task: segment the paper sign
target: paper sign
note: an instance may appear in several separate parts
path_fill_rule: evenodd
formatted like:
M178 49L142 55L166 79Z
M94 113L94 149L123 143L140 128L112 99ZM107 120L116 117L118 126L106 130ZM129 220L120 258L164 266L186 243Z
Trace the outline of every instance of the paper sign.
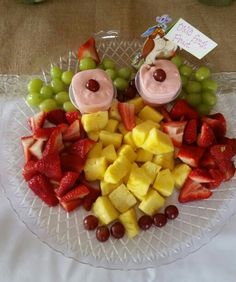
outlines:
M212 40L197 29L181 18L178 21L165 36L168 40L173 41L181 48L182 48L193 55L199 59L201 59L212 50L217 46L217 43Z

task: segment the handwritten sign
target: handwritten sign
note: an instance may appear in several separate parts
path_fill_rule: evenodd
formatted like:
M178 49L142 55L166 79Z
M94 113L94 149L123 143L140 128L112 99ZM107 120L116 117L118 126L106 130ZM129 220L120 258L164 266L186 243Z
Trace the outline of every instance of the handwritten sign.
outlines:
M174 42L181 48L182 48L193 55L199 59L201 59L212 50L217 46L217 43L212 40L197 29L181 18L178 21L165 36L165 38Z

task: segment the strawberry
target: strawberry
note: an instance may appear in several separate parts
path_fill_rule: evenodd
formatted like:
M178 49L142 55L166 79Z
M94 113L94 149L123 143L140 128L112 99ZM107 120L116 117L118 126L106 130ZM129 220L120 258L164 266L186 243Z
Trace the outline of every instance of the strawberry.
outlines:
M47 128L37 128L34 132L33 137L36 139L48 140L51 134L56 127L51 127Z
M36 140L34 144L29 148L30 153L38 159L41 159L43 154L43 149L44 141L43 139L39 139L37 140Z
M208 189L212 189L216 188L220 185L224 178L224 174L218 169L209 169L209 173L211 176L213 180L212 182L206 184L206 186Z
M26 163L30 160L32 156L29 150L29 149L35 141L34 137L32 136L24 136L26 137L21 137L21 141L23 148L24 158Z
M61 129L56 127L51 134L50 137L47 142L45 148L43 152L43 156L57 152L60 152L64 147L62 140L62 138Z
M191 201L200 200L209 198L212 194L212 191L211 191L200 184L201 183L196 182L189 178L188 177L180 191L180 193L178 199L180 203L185 203Z
M215 145L210 148L210 152L213 157L218 161L225 160L231 160L233 158L234 154L232 147L229 145L217 144L219 145Z
M51 206L55 206L58 204L58 200L55 195L53 191L53 189L48 180L44 175L38 174L31 178L28 183L29 188L38 196L48 205Z
M81 159L85 159L87 155L90 150L94 145L96 142L88 138L84 138L84 139L79 140L75 142L68 148L68 152L71 154L78 155Z
M233 153L235 156L236 154L236 138L229 138L224 136L224 137L219 138L218 141L219 144L230 145L232 147Z
M215 141L215 136L212 129L211 128L207 123L203 122L202 124L200 133L197 138L197 142L198 146L203 147L208 147L212 145Z
M48 154L41 159L37 161L36 166L36 168L40 173L45 175L46 176L50 179L61 179L62 176L60 159L58 153L54 152L55 153Z
M186 121L172 121L170 122L162 123L163 131L168 134L172 141L175 147L181 147L183 139L184 130L187 123Z
M189 120L185 128L184 135L184 137L183 138L185 143L190 144L194 143L197 139L197 121L196 119L193 119Z
M57 127L57 129L58 127L63 135L65 132L68 128L69 127L68 124L64 123L60 123L62 124L58 124Z
M86 57L91 57L98 65L100 62L100 61L98 53L97 53L95 41L93 37L90 37L84 44L79 47L78 52L78 60L80 61L82 59Z
M31 131L32 129L33 134L37 128L42 128L44 124L46 117L46 113L41 111L42 112L40 112L36 114L32 117L29 118L28 123L30 127Z
M224 181L227 181L233 177L235 173L235 166L233 161L227 160L221 160L218 164L218 166L221 172L223 173Z
M63 176L59 184L59 186L56 192L56 194L60 197L61 197L73 187L77 179L78 179L79 175L77 172L66 172Z
M176 101L172 108L170 112L170 117L174 120L178 120L183 117L183 118L188 120L191 119L197 119L199 116L198 112L190 106L189 105L184 99L180 99Z
M172 121L172 120L169 113L164 105L159 108L159 109L163 117L163 121L168 122Z
M78 199L74 200L67 202L60 201L61 206L68 212L70 212L74 210L80 206L82 206L80 205L84 202L83 201L82 199Z
M66 172L67 171L71 171L76 172L80 174L82 172L85 162L85 160L80 158L80 157L75 155L69 154L62 154L61 157L61 161L62 171Z
M75 120L67 129L63 134L63 140L66 141L74 141L80 138L80 122L79 120Z
M134 128L136 124L135 123L135 108L133 104L125 103L120 103L119 101L118 105L118 109L121 116L122 121L125 127L128 131L130 131Z
M215 136L220 137L224 136L226 133L226 121L224 117L221 113L217 113L212 115L204 116L202 118L202 122L205 122L213 129Z
M183 162L191 166L192 167L198 167L199 162L204 152L204 149L200 147L194 146L182 146L177 154L177 157Z
M212 177L211 176L207 170L205 169L195 168L197 169L193 169L188 176L188 177L196 182L201 183L208 183L213 181Z
M75 120L80 120L80 115L78 111L73 111L75 112L66 112L65 117L66 115L66 119L68 124L72 124Z
M56 125L63 123L66 123L66 120L65 111L61 109L54 109L56 110L49 111L46 116L46 120Z
M200 167L213 168L217 167L217 164L215 158L210 154L211 153L207 151L203 154L203 158L202 156L200 163Z
M28 181L35 175L39 173L38 172L36 168L36 165L37 161L31 160L30 160L24 165L23 169L22 174L25 180Z
M83 184L81 184L77 186L70 191L65 194L59 201L66 202L78 199L82 199L90 193L90 190Z

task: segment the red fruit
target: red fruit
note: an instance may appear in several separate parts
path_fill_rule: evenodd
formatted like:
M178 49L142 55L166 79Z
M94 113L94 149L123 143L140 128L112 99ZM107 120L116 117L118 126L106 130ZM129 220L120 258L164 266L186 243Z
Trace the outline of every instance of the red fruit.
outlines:
M216 161L214 157L207 151L206 151L201 159L200 164L201 167L212 168L218 167L217 166Z
M62 142L62 138L61 129L56 127L51 134L50 137L47 142L45 148L43 152L43 156L57 152L57 153L61 151L64 147L63 143Z
M65 111L61 109L57 109L53 110L47 113L46 118L48 121L56 125L63 123L66 123Z
M71 190L72 191L67 192L60 200L60 201L65 202L72 201L70 200L82 199L90 193L90 191L85 185L81 184L79 185Z
M25 180L28 181L34 176L37 174L38 174L38 172L36 168L36 165L37 161L30 160L24 165L23 169L22 174Z
M75 112L66 112L66 119L68 123L68 124L72 124L75 120L80 120L80 115L78 111L73 111Z
M67 171L71 171L76 172L80 174L84 168L85 160L75 155L69 154L64 154L62 155L61 156L61 163L62 171L67 172Z
M219 138L218 140L218 144L230 145L232 147L233 153L235 156L236 154L236 138L229 138L224 136L224 137Z
M37 128L34 132L33 138L34 137L36 139L42 139L46 141L47 140L48 140L51 134L56 127L51 127L47 128Z
M93 37L90 37L84 44L79 47L78 52L78 60L80 60L86 57L91 57L98 65L100 62L100 61L98 53L97 53L95 41Z
M71 154L77 155L82 159L86 158L87 155L90 150L94 145L96 142L88 138L83 139L79 140L74 143L68 148L68 152Z
M53 153L45 156L41 159L36 163L36 169L41 173L48 177L50 179L61 179L62 176L60 159L58 154L57 153Z
M125 127L128 131L130 131L134 128L136 124L135 123L135 108L133 104L125 103L120 103L119 101L118 105L118 109L122 119L122 121Z
M184 137L183 138L185 143L190 144L194 143L197 139L197 121L196 119L193 119L189 120L185 128L184 135Z
M64 134L68 128L69 127L68 124L64 123L60 123L62 124L57 125L57 129L58 127L63 135Z
M169 113L164 105L160 107L159 110L161 113L163 117L163 121L168 122L172 121L172 120Z
M164 132L168 134L172 141L175 147L181 147L183 139L184 130L187 123L186 121L172 121L170 122L162 123L163 129Z
M70 212L74 210L80 206L81 206L81 205L83 201L82 199L77 199L75 200L74 200L67 202L60 201L61 206L68 212Z
M212 115L204 116L202 118L202 122L205 122L213 129L215 136L220 137L224 136L226 133L226 121L224 117L221 113L217 113Z
M43 139L39 139L37 140L36 140L34 144L29 148L30 153L38 159L41 159L43 154L43 149L44 141Z
M28 185L31 190L44 201L47 205L51 206L55 206L58 204L58 200L55 195L52 187L50 183L46 177L44 175L38 174L29 180Z
M210 168L209 173L211 176L213 180L212 182L206 184L206 187L209 189L213 189L218 187L224 179L224 174L218 169L211 169Z
M61 180L58 188L56 192L56 194L60 197L61 197L73 187L79 176L80 175L76 172L66 172L63 176Z
M215 137L213 132L211 128L207 123L203 122L202 126L201 127L201 131L199 135L198 134L197 142L198 146L203 147L208 147L212 145L215 141Z
M200 184L201 183L196 182L189 178L187 178L187 179L180 191L179 197L178 198L179 202L184 203L191 201L200 200L209 198L212 194L212 191L211 191Z
M218 144L220 145L215 145L210 148L210 152L213 157L218 161L225 160L231 160L233 158L234 154L232 147L230 145L226 145Z
M190 106L189 105L184 99L179 99L181 100L177 100L171 110L170 113L171 118L175 120L178 120L183 117L183 118L188 120L191 119L197 119L199 116L198 112Z
M234 176L235 172L235 166L233 161L225 160L221 160L218 164L218 166L221 172L223 173L224 181L228 181L229 180Z
M204 148L193 146L182 146L177 154L177 157L183 162L191 166L192 167L198 167L199 162L204 152Z
M36 129L41 128L43 127L46 117L46 113L41 111L42 112L40 112L36 114L32 117L29 118L28 123L33 133L34 133Z
M75 141L80 138L80 122L79 120L75 120L67 129L63 134L63 140L66 141Z
M195 169L193 169L188 176L188 177L196 182L201 183L208 183L213 181L212 177L211 176L208 171L209 170L197 168Z
M34 136L26 136L21 138L21 142L23 147L24 158L26 163L31 159L31 154L29 150L29 149L31 146L35 141L36 140L32 137Z

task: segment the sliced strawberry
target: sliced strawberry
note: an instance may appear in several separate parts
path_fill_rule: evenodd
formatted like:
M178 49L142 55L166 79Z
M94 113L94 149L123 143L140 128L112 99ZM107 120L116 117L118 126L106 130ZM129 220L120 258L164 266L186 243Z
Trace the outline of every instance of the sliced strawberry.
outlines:
M188 176L188 177L196 182L201 183L208 183L213 181L213 180L209 172L205 169L195 168L197 169L193 169Z
M40 173L45 175L46 176L50 179L61 179L62 175L61 166L59 155L55 152L51 154L48 154L41 159L37 161L36 166L36 168Z
M180 203L185 203L191 201L200 200L209 198L212 194L212 191L211 191L200 184L201 183L196 182L189 178L187 178L187 179L180 191L180 193L178 199Z
M201 159L200 163L200 167L212 168L216 168L217 166L217 164L215 158L209 153L211 152L206 151Z
M177 154L177 156L180 160L189 165L192 167L198 167L199 162L204 152L204 148L199 147L195 146L182 146Z
M93 37L90 37L84 44L79 47L78 52L78 60L80 61L82 59L86 57L91 57L98 65L100 62L100 61L98 53L97 53L95 41Z
M189 120L185 128L184 135L184 137L183 138L185 143L190 144L194 143L197 139L197 119L192 119L190 120Z
M29 150L29 149L35 141L34 137L32 136L26 136L21 138L21 142L23 147L24 158L26 163L30 160L32 155L31 154Z
M68 212L70 212L74 210L80 206L82 205L83 201L82 199L78 199L74 200L67 202L60 201L61 206Z
M198 112L190 106L189 105L184 99L180 99L176 101L172 108L170 112L170 115L173 120L178 120L183 117L183 118L188 120L191 119L197 119L199 116Z
M24 165L23 169L22 174L25 180L28 181L34 176L37 174L38 174L38 170L36 169L36 165L37 161L31 160L30 160Z
M67 129L63 134L63 140L66 141L75 141L79 139L80 137L80 122L79 120L75 120Z
M197 142L198 146L203 147L208 147L212 145L215 141L215 136L213 131L209 125L207 123L203 122L201 128L200 134L198 135Z
M37 140L36 140L34 144L29 148L30 153L38 159L41 159L43 154L44 139L43 141L43 139L39 139Z
M218 140L218 144L230 145L232 147L233 153L235 156L236 154L236 138L229 138L224 136L224 137L219 138Z
M134 128L136 124L135 123L135 108L133 104L125 103L120 103L119 101L118 105L118 109L121 116L122 121L125 127L128 131L130 131Z
M187 123L186 121L170 121L172 122L168 122L162 123L163 129L164 132L168 134L172 141L175 147L181 147L183 139L184 130Z
M62 171L67 172L67 171L71 171L76 172L80 174L82 171L84 167L85 161L86 160L82 159L78 156L70 154L62 154L61 157L61 161Z
M36 114L32 117L29 118L28 123L30 127L31 131L32 129L33 134L37 128L42 128L44 124L46 117L46 113L41 111L42 112L40 112Z
M47 205L51 206L55 206L58 204L58 200L55 195L52 187L50 183L46 177L44 175L38 174L29 180L28 185L31 190L44 201Z
M56 192L56 194L60 197L61 197L73 187L75 183L79 176L79 173L75 172L66 172L63 176L61 180L58 188Z
M226 145L218 144L219 145L215 145L210 148L210 152L213 157L218 161L223 160L231 160L233 158L234 154L232 147L230 145Z
M37 128L34 132L33 138L34 137L36 139L42 139L46 141L47 140L48 140L51 134L56 127L51 127L47 128Z
M62 124L57 125L57 129L58 127L63 135L64 134L68 128L69 127L68 124L64 123L60 123Z
M223 173L224 177L224 181L228 181L229 180L234 176L235 172L235 166L233 161L225 160L221 160L218 164L218 166L221 172Z
M88 138L84 138L86 139L82 139L75 142L69 147L67 151L71 154L78 155L81 159L85 159L87 155L90 150L94 145L96 142Z
M44 150L43 153L44 156L57 152L60 152L64 147L62 140L62 136L61 129L56 127L51 134L50 137L47 142Z
M212 182L206 184L206 187L209 189L213 189L218 187L224 179L224 174L218 169L210 169L209 172L213 180Z
M226 121L224 117L221 113L217 113L212 115L204 116L202 118L202 122L206 122L213 130L215 135L221 137L225 135L226 133Z
M47 121L56 125L63 123L66 123L66 120L65 111L61 109L54 109L56 110L49 111L46 116Z
M68 124L72 124L75 120L80 120L80 115L78 111L73 111L75 112L66 112L66 119L68 123Z
M172 121L172 120L169 113L164 105L159 108L159 109L163 117L163 121L168 122Z
M81 184L77 186L70 191L65 194L59 201L66 202L78 199L82 199L90 193L90 191L87 186Z

